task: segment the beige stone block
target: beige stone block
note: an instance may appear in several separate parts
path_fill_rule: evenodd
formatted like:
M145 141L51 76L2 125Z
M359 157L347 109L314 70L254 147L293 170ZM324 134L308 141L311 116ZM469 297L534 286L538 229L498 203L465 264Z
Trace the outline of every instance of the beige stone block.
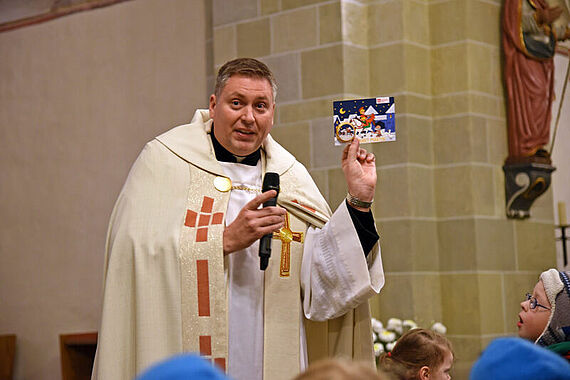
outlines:
M434 171L435 193L437 215L440 217L446 217L468 215L472 215L474 210L472 200L473 194L471 172L468 166L457 166L451 167L436 168Z
M502 111L503 106L504 102L503 98L498 98L493 95L489 95L478 93L471 93L468 95L469 103L469 110L474 113L492 116L495 117L504 117L504 111ZM493 83L493 87L498 86L502 86L501 78L497 79L492 79ZM493 71L490 75L494 76L495 74L494 69L490 69ZM497 75L501 75L499 71Z
M482 118L475 116L462 115L460 116L434 120L434 138L437 142L434 146L434 156L436 164L446 164L462 162L487 162L486 131L486 121Z
M269 55L271 48L271 38L269 17L268 18L237 24L237 46L238 56L245 57L257 57Z
M212 11L214 27L247 19L253 18L257 16L257 10L258 0L233 0L229 2L225 0L213 0Z
M519 321L518 314L521 310L521 306L520 303L524 301L526 292L531 293L539 279L539 275L544 269L540 269L532 273L508 273L504 274L505 304L505 332L515 334L518 332L517 322ZM546 271L548 268L544 268Z
M397 114L407 113L422 116L432 117L432 101L431 97L420 96L413 94L406 94L404 95L399 95L395 96L395 102ZM378 94L374 94L374 96L379 96Z
M410 196L410 210L412 216L421 217L435 217L435 209L433 191L433 182L432 169L420 167L411 166L408 171L409 175L409 179L408 179L410 186L409 192Z
M317 45L317 31L318 25L317 20L317 9L314 7L311 7L276 15L272 18L273 48L273 52L281 52L306 48Z
M409 167L399 167L395 168L381 168L378 170L379 180L376 187L375 201L373 205L375 216L383 218L411 216L411 209L409 192L410 188L409 175Z
M466 37L466 4L467 2L463 0L452 0L441 2L429 2L429 19L431 43L434 46L451 42L464 40Z
M334 146L334 135L332 117L323 118L312 120L311 136L312 146L312 168L321 168L340 167L341 163L342 150L344 149L344 146Z
M469 77L469 89L495 95L495 82L493 84L494 76L490 75L493 69L492 62L492 53L495 48L483 45L472 43L467 43L467 54ZM454 63L457 64L462 61L459 61Z
M368 46L368 20L367 16L368 6L357 3L349 2L342 2L341 6L342 8L342 34L343 40L357 45L364 46Z
M366 74L369 72L369 56L368 49L360 48L346 45L343 47L344 65L343 71L344 73L344 93L358 94L358 96L368 97L370 80Z
M480 322L481 334L499 334L504 333L504 315L505 317L504 302L502 288L502 276L499 274L479 274L479 287L478 292L480 307ZM469 302L469 298L464 301Z
M288 102L298 100L301 98L301 90L299 80L296 79L300 77L300 56L297 53L285 54L267 58L262 60L271 68L278 85L277 96L277 102Z
M481 338L477 337L455 336L448 336L448 338L451 342L453 347L454 352L456 361L464 362L468 362L476 360L479 356L483 348ZM455 376L451 377L455 379ZM465 379L469 379L466 376Z
M386 283L379 296L373 297L370 301L372 315L379 319L385 324L389 318L396 317L402 319L412 319L417 322L419 326L429 328L434 321L440 321L442 316L441 309L441 296L439 275L423 274L413 274L397 275L386 273ZM406 299L406 303L401 301Z
M499 4L492 4L487 1L468 1L466 5L468 18L469 21L465 24L466 32L466 37L471 40L478 41L493 45L498 47L500 44L501 33L498 32L501 30L501 8Z
M528 220L518 221L515 224L518 270L541 271L551 268L556 267L556 256L554 226L549 223L534 223Z
M403 23L404 25L404 39L428 46L430 42L429 9L428 4L414 1L405 1L403 5L404 11Z
M237 57L236 27L232 25L232 26L216 28L213 33L213 40L214 56L213 56L215 65L222 65L226 62Z
M328 201L329 197L328 186L328 173L326 169L315 169L310 171L310 174L320 191L323 196Z
M331 117L332 113L332 104L333 100L340 100L331 98L329 99L323 99L304 101L296 103L278 106L279 110L279 117L278 119L280 123L288 123L325 117ZM331 137L332 133L332 118L331 120Z
M338 42L342 41L342 20L340 3L337 2L323 5L318 7L319 28L320 44L324 44L334 42Z
M495 212L495 205L493 197L494 195L494 187L493 168L486 166L473 166L471 169L471 178L472 194L473 210L476 215L480 215L493 216Z
M442 300L440 276L439 274L417 274L412 276L414 313L412 319L418 323L418 325L428 328L436 321L442 321Z
M489 163L497 165L503 165L504 161L508 155L507 126L505 120L495 120L491 119L487 121L488 146L489 158Z
M343 82L339 80L343 75L343 51L342 46L335 46L308 51L301 53L302 94L304 99L329 95L339 94L343 92Z
M473 270L477 268L477 259L476 254L477 240L475 230L475 219L464 219L462 220L456 220L442 221L438 222L437 233L438 237L439 255L440 271L460 271Z
M470 96L465 93L461 94L444 95L433 98L433 116L436 117L448 116L453 115L466 113L470 111Z
M404 318L414 316L415 310L412 300L414 299L413 292L413 287L411 279L412 275L393 275L387 272L385 275L386 279L385 284L379 295L370 298L371 314L382 321L385 324L389 318L395 317ZM406 303L401 301L406 299Z
M389 2L376 3L368 5L368 40L369 46L373 46L389 42L402 40L404 37L403 6L401 1L391 1Z
M546 221L550 222L554 224L554 204L552 191L552 185L548 190L535 200L530 209L531 213L530 221Z
M308 168L311 168L311 161L310 157L311 153L310 140L310 129L308 121L296 125L276 126L272 129L271 134L275 139L280 144L298 159L297 160Z
M476 270L503 271L512 271L516 270L516 257L514 241L514 232L512 223L504 219L499 220L493 219L475 219L476 253Z
M479 277L475 274L441 274L441 291L443 323L447 326L449 335L477 335L481 333L481 312L479 286ZM485 313L490 312L485 309ZM486 293L483 297L487 297Z
M375 48L370 50L370 91L374 94L390 94L402 92L406 90L406 83L404 59L404 46L402 42L397 44ZM384 70L377 70L380 66ZM388 75L385 73L391 73Z
M409 91L425 95L431 95L430 66L429 64L430 60L430 50L427 48L420 47L416 45L406 44L404 52L404 63L406 67L406 91Z
M506 213L505 188L504 177L504 173L501 166L497 166L493 168L494 178L494 188L495 210L495 216L501 217L505 217Z
M490 65L490 70L489 74L491 78L492 87L491 88L493 94L497 96L501 99L505 99L504 93L503 78L502 74L503 72L503 65L501 49L500 47L496 47L491 49L490 56L491 60ZM499 112L497 116L503 116L500 112L500 107L498 110ZM495 103L500 106L502 102Z
M438 271L438 252L436 222L431 221L413 220L399 220L395 221L381 221L378 226L382 251L382 255L384 270L388 272Z
M280 1L278 0L261 0L261 14L264 15L272 14L280 11Z
M428 165L432 165L434 161L433 148L433 134L432 121L424 118L418 118L411 116L408 119L408 162ZM398 118L396 121L397 140L398 138Z
M345 200L347 193L347 187L344 175L343 170L339 168L337 169L329 169L327 173L328 173L328 182L329 196L328 201L330 206L332 210L336 210L337 207Z
M469 90L469 75L468 66L465 62L465 57L467 57L468 49L466 42L432 49L431 53L432 84L431 84L434 95L459 92Z
M282 9L285 10L303 7L314 4L316 4L328 1L329 0L281 0L282 4Z

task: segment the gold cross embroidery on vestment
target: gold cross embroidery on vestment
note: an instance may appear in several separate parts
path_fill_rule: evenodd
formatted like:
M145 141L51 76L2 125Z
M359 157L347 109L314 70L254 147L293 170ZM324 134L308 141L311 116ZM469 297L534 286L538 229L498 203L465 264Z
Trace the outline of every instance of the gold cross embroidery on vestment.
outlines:
M291 231L289 213L286 214L284 227L277 232L273 232L273 238L276 239L281 240L282 244L280 262L280 277L290 277L290 245L292 241L303 243L304 239L304 235L303 232L295 232Z

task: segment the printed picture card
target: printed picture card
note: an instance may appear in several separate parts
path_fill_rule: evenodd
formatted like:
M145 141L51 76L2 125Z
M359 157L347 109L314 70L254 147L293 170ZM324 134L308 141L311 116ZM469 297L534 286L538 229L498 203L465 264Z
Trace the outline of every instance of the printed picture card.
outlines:
M355 137L359 139L361 143L371 143L392 141L396 141L395 118L395 110L394 97L378 97L371 98L337 101L333 102L333 115L334 137L335 145L340 145L352 141Z

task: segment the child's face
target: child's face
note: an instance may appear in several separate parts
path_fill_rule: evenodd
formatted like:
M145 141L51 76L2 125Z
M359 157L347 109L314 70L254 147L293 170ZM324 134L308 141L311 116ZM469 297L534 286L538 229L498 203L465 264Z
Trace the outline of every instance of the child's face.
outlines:
M450 380L451 378L450 371L452 367L453 363L453 354L448 351L446 355L442 364L437 368L433 372L429 378L431 380Z
M442 364L434 369L430 369L430 367L426 366L421 367L419 371L418 376L420 380L451 380L450 372L453 364L453 356L452 352L448 351L445 354Z
M531 300L526 300L520 303L522 311L519 314L519 322L517 323L519 336L534 342L543 332L548 322L551 312L551 311L539 306L533 309L530 308ZM543 283L540 279L535 286L532 295L540 305L550 308L551 306L546 295Z

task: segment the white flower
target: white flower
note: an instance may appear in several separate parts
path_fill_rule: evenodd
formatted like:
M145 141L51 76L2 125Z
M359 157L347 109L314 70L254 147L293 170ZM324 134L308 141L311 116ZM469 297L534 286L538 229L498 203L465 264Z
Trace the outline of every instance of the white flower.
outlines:
M387 343L386 346L386 350L389 352L391 352L393 349L396 343L397 342L390 342L392 343Z
M386 330L382 330L378 335L379 341L387 343L392 342L396 339L396 335L394 332Z
M379 357L382 352L384 352L384 348L382 344L380 343L375 343L373 347L374 347L374 353L376 357Z
M447 329L446 326L439 322L435 322L431 327L431 330L441 334L446 334Z
M398 333L398 334L402 334L403 330L402 322L400 319L396 318L390 318L387 323L386 329L394 331Z
M382 322L374 318L371 319L372 328L374 332L379 333L383 330L383 326Z
M372 335L373 342L376 342L377 338L378 340L378 336L373 330Z
M411 320L408 319L403 321L402 325L409 330L411 330L419 327L417 325L415 322L416 321Z

